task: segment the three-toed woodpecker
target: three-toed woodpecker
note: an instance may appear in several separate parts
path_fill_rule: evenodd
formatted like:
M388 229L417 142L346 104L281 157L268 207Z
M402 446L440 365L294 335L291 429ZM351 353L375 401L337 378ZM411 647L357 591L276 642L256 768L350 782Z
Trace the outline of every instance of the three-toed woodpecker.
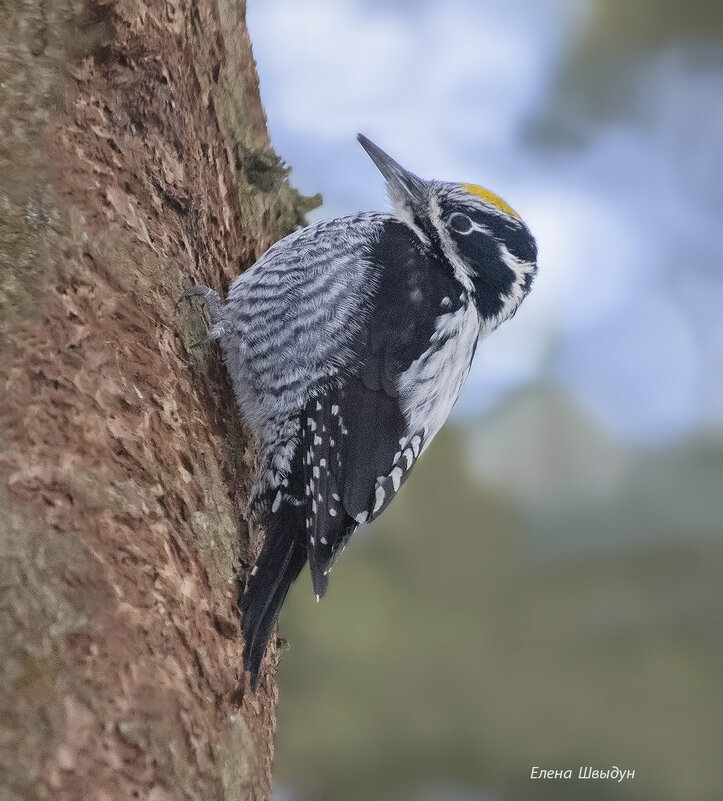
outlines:
M332 564L356 528L382 514L446 419L468 373L478 340L513 315L530 289L536 269L536 242L516 211L491 192L476 185L423 180L403 168L362 134L357 138L385 178L394 209L390 214L371 212L325 221L297 231L273 245L254 265L234 281L223 306L214 290L195 286L187 294L206 298L216 320L209 337L219 339L240 410L259 441L258 467L249 507L251 522L265 529L265 542L241 600L244 661L255 687L266 645L288 591L308 559L316 599L325 593Z

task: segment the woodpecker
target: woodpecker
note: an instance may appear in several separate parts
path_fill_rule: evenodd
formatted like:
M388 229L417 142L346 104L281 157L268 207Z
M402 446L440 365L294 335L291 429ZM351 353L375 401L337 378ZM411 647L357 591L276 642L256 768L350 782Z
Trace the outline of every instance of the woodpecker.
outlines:
M538 266L536 241L518 214L496 194L476 185L421 179L405 169L361 133L357 138L385 179L394 210L390 213L367 212L324 221L296 231L278 242L231 284L225 304L213 289L195 285L186 294L206 300L214 323L207 338L219 340L241 414L256 436L259 456L249 504L249 522L265 531L264 543L240 602L244 665L255 689L267 643L289 589L308 560L316 600L325 594L332 565L354 532L384 512L447 417L468 374L478 341L513 315L530 290Z

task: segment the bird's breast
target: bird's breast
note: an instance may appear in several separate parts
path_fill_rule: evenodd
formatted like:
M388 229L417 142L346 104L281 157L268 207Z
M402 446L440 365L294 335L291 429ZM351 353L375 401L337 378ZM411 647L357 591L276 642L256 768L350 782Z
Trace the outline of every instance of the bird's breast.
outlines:
M437 317L434 332L424 353L401 374L399 381L399 393L403 403L403 410L411 432L424 431L425 448L445 422L458 396L469 371L480 332L480 321L474 306L471 302L452 312Z

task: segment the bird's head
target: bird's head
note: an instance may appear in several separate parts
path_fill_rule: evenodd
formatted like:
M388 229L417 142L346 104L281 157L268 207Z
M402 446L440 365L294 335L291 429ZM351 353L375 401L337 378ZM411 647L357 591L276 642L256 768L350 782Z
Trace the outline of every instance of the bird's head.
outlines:
M413 228L422 241L440 255L453 269L456 277L471 294L486 328L491 330L513 314L530 289L537 270L537 248L535 240L520 216L502 199L487 189L471 184L424 180L406 170L365 136L359 134L358 139L386 180L388 192L397 216Z

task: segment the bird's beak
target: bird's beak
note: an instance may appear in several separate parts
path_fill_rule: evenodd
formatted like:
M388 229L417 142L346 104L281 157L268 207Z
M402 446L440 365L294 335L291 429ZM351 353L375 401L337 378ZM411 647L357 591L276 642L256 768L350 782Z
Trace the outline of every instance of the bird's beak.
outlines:
M357 136L359 142L375 164L387 182L389 194L395 206L401 206L408 209L421 203L426 198L425 182L414 174L406 170L380 148L360 132Z

